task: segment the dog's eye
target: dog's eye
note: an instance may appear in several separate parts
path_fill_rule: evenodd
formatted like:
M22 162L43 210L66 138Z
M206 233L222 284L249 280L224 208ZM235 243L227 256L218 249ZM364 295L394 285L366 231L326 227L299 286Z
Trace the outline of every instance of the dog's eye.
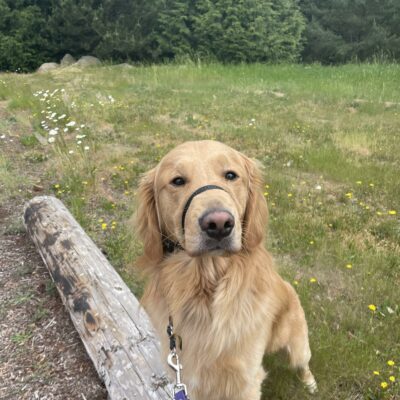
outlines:
M180 177L175 177L177 178L174 178L171 182L172 185L177 186L181 186L185 184L186 182L184 178Z
M236 173L232 171L227 171L225 175L225 179L230 180L234 180L238 178L238 175Z

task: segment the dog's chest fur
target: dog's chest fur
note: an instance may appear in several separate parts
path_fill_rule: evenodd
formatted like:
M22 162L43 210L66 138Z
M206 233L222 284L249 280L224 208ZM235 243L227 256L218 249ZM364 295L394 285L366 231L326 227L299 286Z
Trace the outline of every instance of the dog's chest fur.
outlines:
M213 387L213 380L217 375L221 380L221 369L228 371L226 385L228 392L237 390L236 386L251 372L256 374L259 369L271 329L266 328L266 320L273 321L277 312L273 282L277 277L273 270L268 269L271 260L266 260L265 265L258 265L248 258L233 256L228 258L220 257L191 258L179 253L172 256L174 260L161 265L155 270L144 295L143 302L161 336L161 341L163 345L164 355L168 352L168 340L165 331L169 316L173 316L175 332L183 338L183 348L181 359L184 366L184 376L189 380L188 384L194 391L200 382L206 382L209 388ZM220 393L221 399L229 395ZM221 387L220 382L215 382L216 386ZM264 257L269 257L265 251Z

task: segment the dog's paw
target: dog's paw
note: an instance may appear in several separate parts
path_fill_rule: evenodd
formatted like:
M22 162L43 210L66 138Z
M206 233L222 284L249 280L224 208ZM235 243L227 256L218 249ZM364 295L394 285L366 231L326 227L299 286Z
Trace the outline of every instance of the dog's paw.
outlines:
M315 379L312 382L304 384L307 391L311 394L316 394L318 391L318 387L316 382Z

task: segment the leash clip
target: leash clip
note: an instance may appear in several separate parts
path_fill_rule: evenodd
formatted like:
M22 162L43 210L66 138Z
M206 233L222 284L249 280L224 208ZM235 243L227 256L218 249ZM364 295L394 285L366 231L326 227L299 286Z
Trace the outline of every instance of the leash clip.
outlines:
M176 377L176 382L174 386L174 400L189 400L186 385L181 382L181 375L182 365L180 364L178 355L176 351L176 336L173 332L173 326L172 319L170 316L169 320L169 324L167 330L168 335L170 339L170 352L167 359L168 365L175 371Z

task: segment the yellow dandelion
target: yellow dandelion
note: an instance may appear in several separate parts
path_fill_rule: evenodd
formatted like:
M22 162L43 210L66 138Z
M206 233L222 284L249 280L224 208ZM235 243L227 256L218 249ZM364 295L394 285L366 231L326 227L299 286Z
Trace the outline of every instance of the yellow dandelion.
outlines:
M308 243L311 245L315 244L314 243L314 241L312 240Z
M387 365L392 366L396 365L394 364L396 363L392 360L388 360L390 361L387 361Z
M396 215L397 213L397 211L395 210L389 210L388 213L390 215Z
M292 193L288 193L288 195L287 195L289 198L293 196L293 194Z
M386 389L388 387L388 383L386 382L381 382L380 386L381 386L382 389Z
M316 283L317 281L317 279L315 278L311 278L310 281L310 283Z
M86 181L82 181L82 182L83 185L87 185L89 183Z
M103 218L99 218L98 221L99 223L103 223L104 221L104 219Z
M102 223L101 228L102 230L106 230L107 228L107 223Z
M275 206L276 205L274 201L273 203L272 201L271 206Z
M349 192L345 194L346 197L350 199L354 196L353 195L351 192Z
M125 191L124 194L127 195L131 192L128 191Z
M396 380L397 379L393 376L389 376L389 380L392 382L395 382Z
M371 304L368 306L369 310L374 311L372 312L376 311L376 306L373 304Z
M128 184L128 181L126 180L123 182L126 184Z
M380 375L380 372L375 370L374 372L373 370L373 374L377 376Z
M376 215L381 216L382 214L382 212L378 211L377 210Z
M266 197L270 194L268 192L264 192L264 196Z
M267 184L265 186L266 189L269 189L270 186Z
M352 264L346 264L346 268L348 269L352 269Z
M56 189L60 188L60 184L55 184L54 187Z
M370 188L371 187L374 187L374 183L369 183Z
M297 280L294 280L293 283L293 285L297 286L299 283Z
M362 183L362 181L358 180L360 181L356 181L356 184L361 185Z

